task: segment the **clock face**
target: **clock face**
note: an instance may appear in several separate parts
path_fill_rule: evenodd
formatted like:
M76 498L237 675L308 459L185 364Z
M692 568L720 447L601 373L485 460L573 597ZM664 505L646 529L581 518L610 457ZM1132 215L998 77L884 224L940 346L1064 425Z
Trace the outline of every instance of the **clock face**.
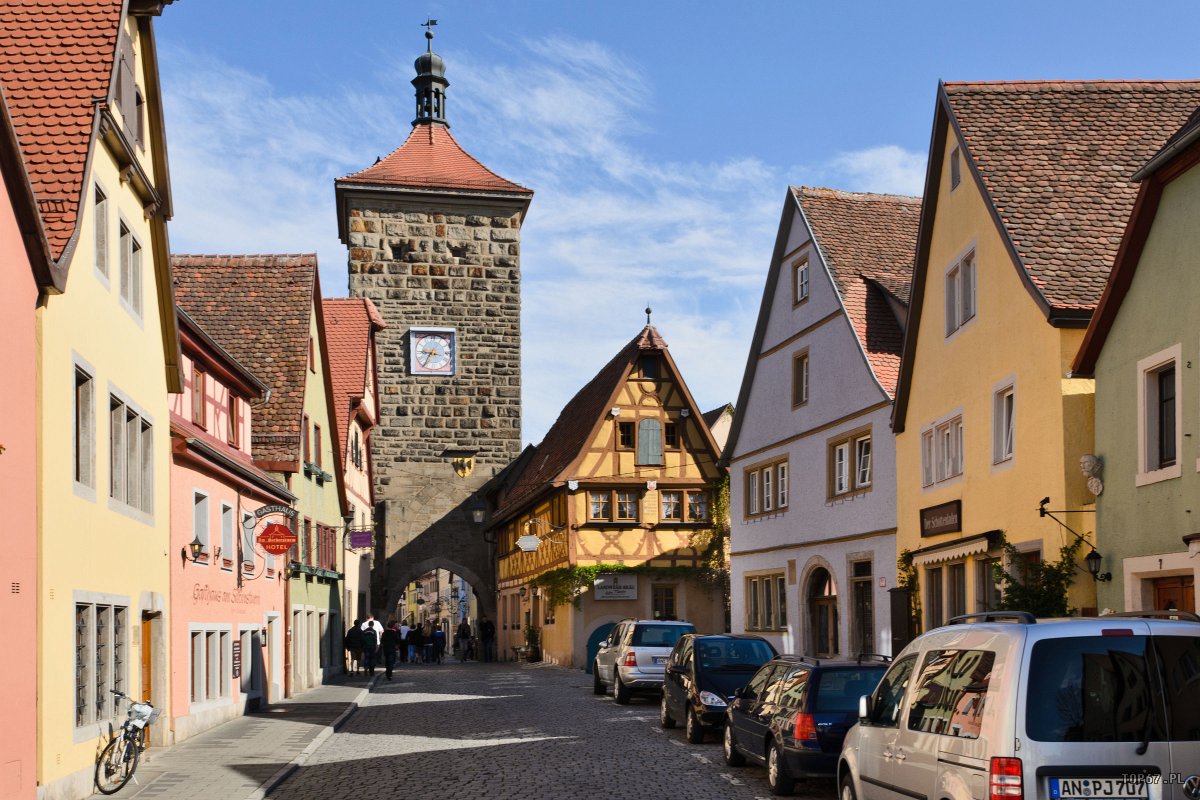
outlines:
M411 370L415 374L454 375L454 332L450 330L414 330L410 331L411 359Z

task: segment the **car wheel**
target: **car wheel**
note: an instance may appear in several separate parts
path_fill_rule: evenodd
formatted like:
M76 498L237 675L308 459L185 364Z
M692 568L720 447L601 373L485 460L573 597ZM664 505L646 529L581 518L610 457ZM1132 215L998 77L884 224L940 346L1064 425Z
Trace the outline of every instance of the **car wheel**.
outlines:
M665 729L672 729L676 727L676 722L670 714L668 706L668 697L664 690L660 707L660 726Z
M774 795L792 795L794 788L794 779L788 774L784 759L784 755L780 746L777 742L773 742L768 753L767 774L769 787Z
M607 689L600 677L598 663L593 663L593 691L595 695L606 695Z
M614 679L614 698L617 703L624 705L629 704L631 697L631 691L623 684L618 673Z
M696 744L703 743L705 736L705 732L700 722L695 713L692 709L688 709L686 721L686 737L689 743Z
M853 784L853 779L848 768L842 774L839 797L839 800L856 800L856 795Z
M723 752L724 760L727 765L735 767L744 766L746 762L743 754L736 750L733 739L732 722L727 718L723 736Z

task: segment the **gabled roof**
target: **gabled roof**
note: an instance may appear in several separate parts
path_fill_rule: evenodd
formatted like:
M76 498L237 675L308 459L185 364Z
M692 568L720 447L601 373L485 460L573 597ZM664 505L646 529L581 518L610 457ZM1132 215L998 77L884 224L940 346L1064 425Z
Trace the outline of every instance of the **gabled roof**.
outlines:
M438 188L533 195L531 190L497 175L470 155L462 148L443 124L416 124L405 142L397 149L368 168L339 179L338 184L359 184L420 189Z
M943 153L955 143L947 141L947 124L964 144L966 170L979 189L1022 281L1050 324L1060 327L1085 327L1100 298L1137 193L1133 175L1187 119L1200 102L1200 81L1020 81L939 83L931 141L909 316L892 424L895 433L903 432L913 363L923 307L923 295L941 181Z
M336 418L340 433L348 435L352 413L365 395L370 361L369 357L374 332L383 329L387 326L370 298L324 298L323 306ZM372 420L376 419L377 410L373 408L367 410ZM338 452L339 465L344 469L342 462L345 453Z
M783 271L785 252L796 218L802 219L831 277L843 311L855 332L864 361L884 393L893 397L902 341L901 325L887 300L885 290L900 303L906 303L921 200L906 196L848 192L824 188L788 187L751 345L736 404L737 409L721 461L728 465L736 450L771 315Z
M253 451L256 462L299 462L311 314L317 291L317 260L314 254L296 255L173 255L176 286L176 302L231 354L271 388L270 400L254 411Z
M523 452L519 458L522 467L507 479L507 490L493 519L493 524L502 522L505 518L557 482L583 452L606 417L618 392L641 354L647 352L661 352L666 369L691 407L693 415L700 415L668 351L668 346L654 326L647 325L627 344L566 404L540 444ZM709 434L708 439L715 455L718 449Z
M877 380L889 396L894 396L903 342L903 330L877 283L903 302L907 303L922 199L915 197L850 192L801 186L793 190L824 262L838 290L844 309Z
M0 86L0 185L6 188L16 222L22 238L34 281L40 288L54 288L60 291L65 285L65 277L56 270L42 224L34 191L28 179L16 133L13 127L3 86Z
M1108 336L1134 279L1147 240L1153 225L1164 188L1174 179L1200 165L1200 107L1170 140L1137 174L1141 185L1104 290L1072 366L1072 375L1092 376Z
M83 185L98 102L103 103L108 98L122 13L122 0L0 0L0 82L6 93L15 129L19 138L29 179L36 195L53 260L61 259L77 227Z
M734 415L734 410L733 404L727 403L702 414L702 417L710 430L725 414Z
M944 83L940 91L942 102L966 147L972 169L983 186L1015 254L1047 308L1080 310L1085 320L1099 299L1137 192L1132 177L1200 104L1200 81L1033 81L1021 82ZM926 195L935 209L936 186L927 186Z

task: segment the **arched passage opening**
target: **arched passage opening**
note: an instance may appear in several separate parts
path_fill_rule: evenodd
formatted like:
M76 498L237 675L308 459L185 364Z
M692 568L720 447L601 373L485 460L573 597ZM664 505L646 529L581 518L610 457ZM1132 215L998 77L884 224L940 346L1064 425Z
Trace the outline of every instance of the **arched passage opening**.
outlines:
M468 567L444 558L431 558L407 565L403 570L394 572L388 586L388 605L381 616L425 630L441 633L438 644L444 648L444 655L462 658L468 654L466 648L477 649L478 642L462 640L479 640L482 620L492 618L494 599L490 594L489 585Z
M818 657L833 657L839 652L838 631L839 623L836 585L829 571L823 567L816 567L809 576L806 595L808 602L809 620L809 647L812 654Z

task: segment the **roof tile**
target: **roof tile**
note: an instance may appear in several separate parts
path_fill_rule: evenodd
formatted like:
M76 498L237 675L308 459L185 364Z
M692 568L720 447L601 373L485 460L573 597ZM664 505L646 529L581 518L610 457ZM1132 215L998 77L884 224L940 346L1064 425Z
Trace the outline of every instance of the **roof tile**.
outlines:
M374 304L369 298L324 298L322 302L337 424L339 428L339 439L348 434L352 409L365 395L368 360L373 331L387 327ZM345 465L340 463L345 453L338 453L339 463L343 469ZM375 417L375 409L369 409L371 417Z

